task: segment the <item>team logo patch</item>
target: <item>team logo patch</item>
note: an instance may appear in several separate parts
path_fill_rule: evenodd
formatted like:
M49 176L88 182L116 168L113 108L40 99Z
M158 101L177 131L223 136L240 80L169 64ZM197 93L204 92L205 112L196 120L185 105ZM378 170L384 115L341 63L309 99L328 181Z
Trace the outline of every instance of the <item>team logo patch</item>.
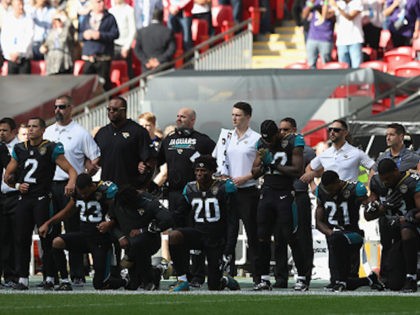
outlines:
M183 149L177 149L177 153L181 155L183 153Z
M34 151L32 150L29 152L30 156L33 156L34 155Z
M130 133L128 132L122 132L122 136L126 139L130 137Z
M347 199L350 197L351 192L350 191L346 189L346 190L343 191L343 196L346 200Z
M145 212L145 210L141 208L136 210L138 211L136 212L138 212L140 216L143 216Z
M97 201L101 200L102 196L103 196L102 192L97 191L96 193L95 191L95 198Z
M283 140L281 144L282 148L286 148L289 142L287 141L289 140Z
M219 188L218 186L213 186L211 190L213 195L217 195Z
M399 189L402 194L406 194L408 190L408 188L406 184L402 184L399 188Z
M45 147L40 147L38 151L39 151L40 155L45 155L47 151L47 148Z

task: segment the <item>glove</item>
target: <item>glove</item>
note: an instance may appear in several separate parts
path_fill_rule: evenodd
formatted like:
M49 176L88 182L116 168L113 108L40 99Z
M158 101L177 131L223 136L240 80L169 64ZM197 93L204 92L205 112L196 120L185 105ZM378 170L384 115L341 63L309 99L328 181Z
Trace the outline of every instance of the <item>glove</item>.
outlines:
M386 209L391 210L399 210L403 203L403 197L401 193L397 190L391 194L387 196L385 201L383 204Z
M371 202L366 205L366 213L372 214L378 211L379 211L380 204L379 201L376 200Z
M154 220L150 222L148 226L148 232L153 233L160 233L161 231L161 229L157 226L157 222Z

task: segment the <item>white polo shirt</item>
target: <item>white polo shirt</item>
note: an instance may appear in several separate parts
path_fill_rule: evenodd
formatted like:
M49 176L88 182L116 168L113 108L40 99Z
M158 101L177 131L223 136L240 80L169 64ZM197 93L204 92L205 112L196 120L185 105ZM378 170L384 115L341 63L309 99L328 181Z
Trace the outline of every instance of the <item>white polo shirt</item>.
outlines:
M85 171L84 163L86 158L92 160L97 159L100 155L100 150L93 138L82 126L72 120L67 126L61 126L56 123L48 127L45 132L43 138L55 142L60 142L63 144L66 158L75 169L78 175L79 174ZM56 171L53 180L56 181L68 180L68 174L59 167L56 167Z
M1 184L1 191L2 193L6 193L14 191L16 191L16 189L12 188L5 183L4 181L4 177L5 169L3 171L3 176ZM16 136L13 140L8 143L5 143L6 146L10 154L12 153L14 147L19 141L17 137Z
M236 130L231 131L231 136L228 142L222 143L220 137L214 152L224 152L216 154L226 154L226 168L224 173L232 178L246 175L251 172L253 163L256 157L257 151L256 145L261 136L250 128L249 127L242 137L239 139ZM240 188L255 186L257 184L256 180L251 179L239 187ZM225 145L225 150L217 150L217 148L223 147Z
M359 166L362 165L367 169L371 169L375 163L368 155L361 150L353 146L346 142L338 151L333 145L311 161L310 165L313 170L317 170L324 167L324 171L329 170L336 171L341 180L350 181L356 181L359 174Z

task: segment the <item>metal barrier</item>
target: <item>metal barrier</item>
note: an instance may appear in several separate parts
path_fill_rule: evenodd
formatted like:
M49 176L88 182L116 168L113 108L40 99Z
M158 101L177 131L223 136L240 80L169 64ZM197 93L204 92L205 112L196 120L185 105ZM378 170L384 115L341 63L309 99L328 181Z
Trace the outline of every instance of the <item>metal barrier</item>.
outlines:
M149 106L143 101L145 92L147 88L147 80L150 76L163 71L174 71L165 69L173 68L180 60L189 60L182 65L179 69L185 68L199 70L245 69L251 67L252 57L252 20L248 19L224 32L215 36L195 47L190 51L170 62L162 64L157 68L147 72L125 83L118 87L104 93L74 108L74 115L73 119L89 131L98 126L103 126L109 123L107 116L106 106L110 98L133 86L139 86L122 95L127 99L128 108L127 117L136 120L140 113L149 110Z

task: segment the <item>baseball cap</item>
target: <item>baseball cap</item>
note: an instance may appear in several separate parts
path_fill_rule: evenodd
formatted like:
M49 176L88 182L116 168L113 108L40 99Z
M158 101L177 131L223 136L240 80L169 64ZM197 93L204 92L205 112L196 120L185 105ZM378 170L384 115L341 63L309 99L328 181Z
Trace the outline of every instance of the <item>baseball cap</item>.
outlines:
M269 141L272 137L278 133L278 128L276 124L273 120L266 120L262 122L260 128L261 136L265 141Z

